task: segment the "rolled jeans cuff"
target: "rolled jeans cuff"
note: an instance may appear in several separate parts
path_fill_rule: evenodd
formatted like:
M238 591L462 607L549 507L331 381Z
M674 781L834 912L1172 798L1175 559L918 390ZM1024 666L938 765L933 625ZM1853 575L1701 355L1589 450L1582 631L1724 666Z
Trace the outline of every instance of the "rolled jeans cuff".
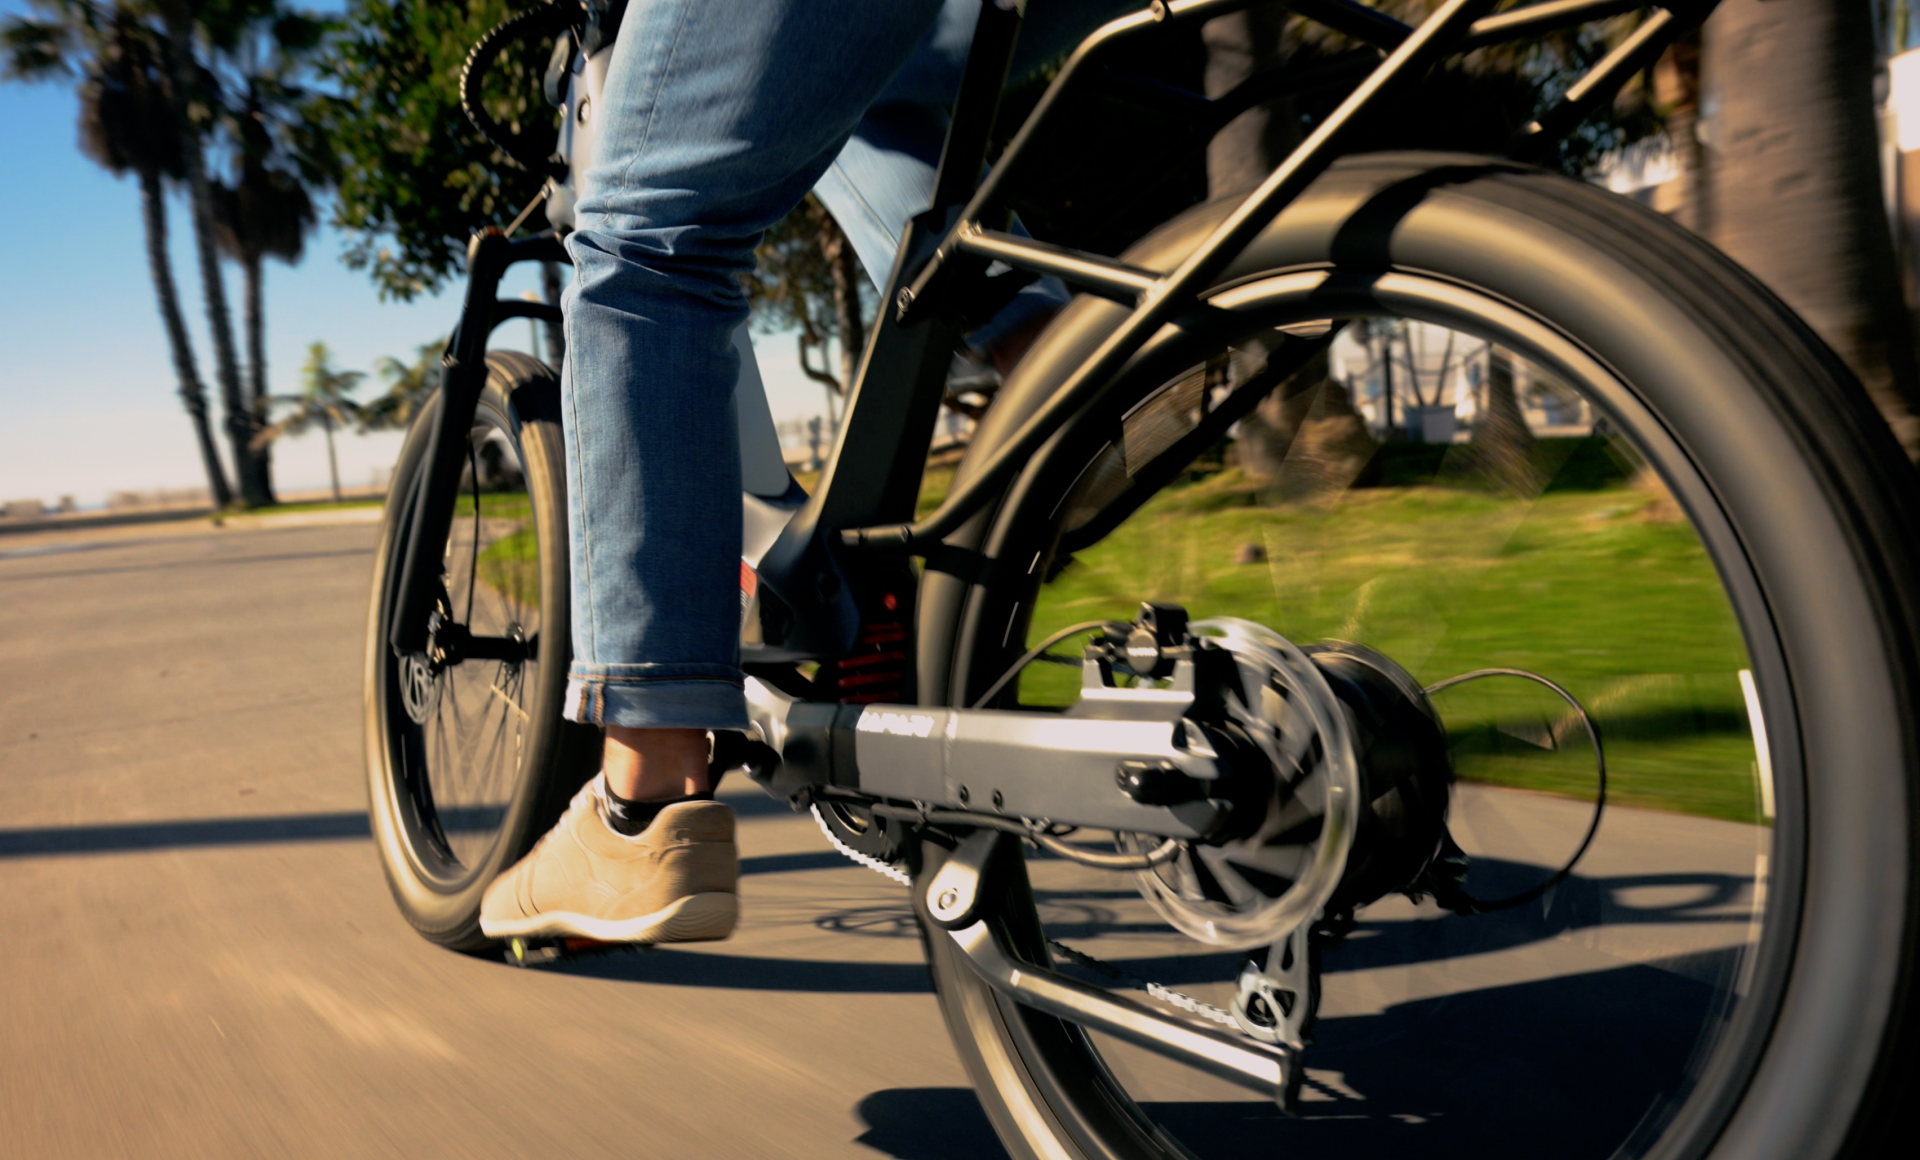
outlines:
M569 671L563 715L576 722L637 728L683 728L744 731L748 728L742 672L732 666L705 664L576 665Z

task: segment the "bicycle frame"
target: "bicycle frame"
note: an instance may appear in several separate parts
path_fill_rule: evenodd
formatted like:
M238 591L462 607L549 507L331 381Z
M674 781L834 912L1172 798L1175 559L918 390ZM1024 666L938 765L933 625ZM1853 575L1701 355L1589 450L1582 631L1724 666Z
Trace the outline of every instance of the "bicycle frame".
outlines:
M993 127L1023 14L1024 0L988 0L982 8L928 210L909 222L845 408L845 419L817 486L758 563L760 587L785 608L764 620L772 640L742 647L747 671L789 668L794 660L844 657L885 597L900 598L906 556L926 556L997 497L1069 420L1112 403L1123 392L1123 368L1166 326L1203 324L1209 308L1198 297L1235 256L1337 159L1365 120L1390 114L1435 63L1455 54L1651 8L1652 14L1509 144L1508 155L1524 161L1552 147L1711 10L1716 0L1551 0L1489 17L1499 0L1449 0L1416 29L1352 0L1289 0L1291 10L1369 47L1328 68L1257 75L1218 100L1104 67L1114 46L1251 6L1256 0L1161 0L1097 29L1078 46L983 182ZM1331 114L1178 268L1164 275L1099 255L1009 234L1007 202L1040 132L1071 92L1105 84L1215 130L1260 101L1348 81L1363 68L1364 77ZM1131 313L1090 358L924 520L912 519L925 458L939 413L949 359L963 329L955 305L979 289L995 262L1131 306ZM461 318L444 355L446 405L438 410L429 469L411 501L415 514L390 644L400 655L425 651L431 636L428 578L447 533L446 519L466 456L466 436L484 380L487 337L500 322L522 316L558 322L557 307L497 297L499 278L516 262L569 260L552 233L517 240L491 227L476 234L468 254L469 280ZM1232 399L1216 409L1203 433L1217 434L1254 400ZM565 24L555 7L526 25L551 32ZM1145 497L1130 493L1116 502L1122 516ZM474 59L498 47L483 41ZM1101 531L1119 520L1095 517Z
M907 557L925 556L929 572L964 569L944 543L1011 489L1071 424L1112 421L1149 390L1156 335L1192 336L1229 324L1201 297L1234 259L1347 150L1366 119L1390 115L1438 61L1463 51L1649 8L1655 12L1508 145L1517 160L1551 147L1711 8L1714 0L1552 0L1489 17L1498 0L1448 0L1415 29L1351 0L1290 0L1288 7L1367 46L1316 68L1257 76L1216 100L1113 69L1114 46L1249 6L1257 0L1162 0L1096 30L1076 48L984 181L994 123L1020 26L1025 0L991 0L983 5L928 209L908 223L822 479L802 504L791 487L759 519L746 501L757 559L763 640L741 644L755 729L774 760L744 762L767 790L798 804L850 803L891 824L942 828L953 841L916 844L922 914L999 994L1019 1004L1126 1040L1294 1107L1305 1046L1298 1034L1258 1040L1203 1028L1024 960L991 914L993 887L1016 837L1045 841L1053 824L1104 829L1159 841L1154 850L1104 856L1106 869L1148 869L1168 850L1221 835L1235 804L1196 787L1231 786L1235 757L1186 741L1185 720L1219 684L1208 672L1239 664L1230 654L1186 644L1184 610L1162 626L1152 605L1127 640L1127 656L1148 655L1168 688L1115 687L1090 653L1078 703L1061 714L987 708L1005 676L968 708L921 707L906 625L915 588ZM1009 196L1069 93L1102 85L1214 131L1262 100L1357 82L1318 128L1169 272L1010 233ZM1037 403L1004 439L975 447L966 475L932 515L914 520L919 484L967 307L992 297L994 265L1061 281L1129 308L1127 316L1057 388L996 405ZM556 233L522 239L494 227L474 235L463 313L442 360L447 371L426 468L419 475L389 645L398 653L437 656L433 588L486 372L487 337L500 322L523 316L558 323L558 308L498 297L500 277L517 261L567 261ZM1321 702L1299 685L1299 711L1321 721L1331 774L1303 916L1325 903L1344 873L1360 788L1356 749L1335 696L1318 676ZM1332 340L1328 335L1289 342L1076 533L1073 548L1102 536L1168 480L1158 462L1182 463ZM505 24L475 48L474 62L496 57L508 29L551 35L583 12L568 0ZM504 655L509 643L449 627L470 656ZM801 678L796 662L820 661L820 676Z

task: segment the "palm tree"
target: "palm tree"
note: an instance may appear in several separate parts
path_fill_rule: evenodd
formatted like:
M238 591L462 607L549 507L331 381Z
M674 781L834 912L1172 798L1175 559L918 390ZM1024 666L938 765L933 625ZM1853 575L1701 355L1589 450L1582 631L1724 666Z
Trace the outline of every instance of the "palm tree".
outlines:
M232 493L211 432L204 388L184 322L170 264L164 180L178 180L184 172L170 85L156 31L122 7L101 5L85 0L35 0L48 19L9 18L0 28L0 50L6 53L0 76L34 82L78 75L80 104L80 149L115 175L135 174L138 180L149 268L174 365L180 397L192 423L212 499L218 508L232 503Z
M205 139L217 101L218 81L197 57L195 47L204 32L210 41L230 38L231 20L250 5L223 6L216 14L230 23L211 30L202 21L203 0L157 0L166 35L160 41L172 92L176 131L183 144L181 155L204 301L225 417L224 424L234 460L241 501L248 506L263 506L274 502L268 482L256 466L253 413L243 391L230 314L215 241L214 186L206 168Z
M1675 170L1675 178L1655 190L1653 206L1669 215L1679 224L1706 238L1713 235L1711 212L1713 200L1710 190L1712 174L1702 130L1704 91L1701 56L1702 38L1698 28L1679 37L1652 70L1652 89L1657 112L1662 119Z
M442 339L419 346L414 363L408 364L390 357L380 359L375 371L388 385L388 391L362 410L361 430L404 429L410 425L429 399L440 387L443 368L441 359L446 340Z
M305 236L317 220L311 198L295 176L266 166L249 156L244 160L239 180L232 186L214 185L216 242L222 252L240 264L244 277L243 320L248 350L247 407L257 428L266 423L268 394L264 343L263 262L269 256L293 266L303 256ZM268 447L261 446L251 467L263 477L268 490L272 490Z
M1911 455L1920 455L1920 372L1882 195L1874 99L1875 52L1872 8L1861 0L1724 0L1704 29L1704 72L1720 99L1711 141L1711 239L1796 310L1859 376Z
M324 431L327 443L333 499L337 503L342 501L334 439L335 428L350 425L365 426L367 409L348 395L365 377L362 372L335 370L331 365L330 351L323 342L315 342L309 345L308 359L303 371L303 390L298 396L270 397L270 403L289 406L292 410L278 422L263 428L252 437L261 447L283 436L301 434L317 423Z
M1481 476L1499 488L1517 495L1530 496L1538 491L1541 482L1530 461L1535 440L1526 423L1516 392L1514 355L1503 347L1489 345L1487 354L1486 407L1475 419L1470 456Z
M249 423L255 433L269 422L264 335L264 260L270 256L292 266L303 257L305 238L317 221L309 185L325 185L333 169L302 114L309 95L295 82L305 57L317 48L325 25L304 15L287 11L278 0L247 0L239 17L226 20L219 58L231 75L217 119L236 170L232 184L211 183L216 246L241 266L244 284L242 319L247 341L247 374L242 390ZM247 471L255 476L261 491L272 494L270 448L251 441Z

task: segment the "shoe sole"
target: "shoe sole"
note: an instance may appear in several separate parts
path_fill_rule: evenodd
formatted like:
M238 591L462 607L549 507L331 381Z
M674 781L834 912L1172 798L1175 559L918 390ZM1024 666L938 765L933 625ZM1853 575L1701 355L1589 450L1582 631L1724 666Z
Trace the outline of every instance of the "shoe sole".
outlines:
M491 938L572 936L607 942L654 944L723 940L732 934L738 919L738 895L713 891L691 895L678 900L659 911L629 919L605 919L562 911L548 912L522 919L481 921L482 933Z

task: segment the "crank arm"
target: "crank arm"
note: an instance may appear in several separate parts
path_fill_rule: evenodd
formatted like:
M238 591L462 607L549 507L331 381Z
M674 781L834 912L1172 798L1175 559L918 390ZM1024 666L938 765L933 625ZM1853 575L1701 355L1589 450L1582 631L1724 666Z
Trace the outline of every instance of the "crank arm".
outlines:
M1284 1112L1294 1112L1302 1074L1298 1051L1285 1044L1263 1044L1163 1014L1137 1002L1018 961L1009 952L994 924L982 918L962 929L949 932L975 970L998 991L1019 1004L1110 1035L1271 1098Z

